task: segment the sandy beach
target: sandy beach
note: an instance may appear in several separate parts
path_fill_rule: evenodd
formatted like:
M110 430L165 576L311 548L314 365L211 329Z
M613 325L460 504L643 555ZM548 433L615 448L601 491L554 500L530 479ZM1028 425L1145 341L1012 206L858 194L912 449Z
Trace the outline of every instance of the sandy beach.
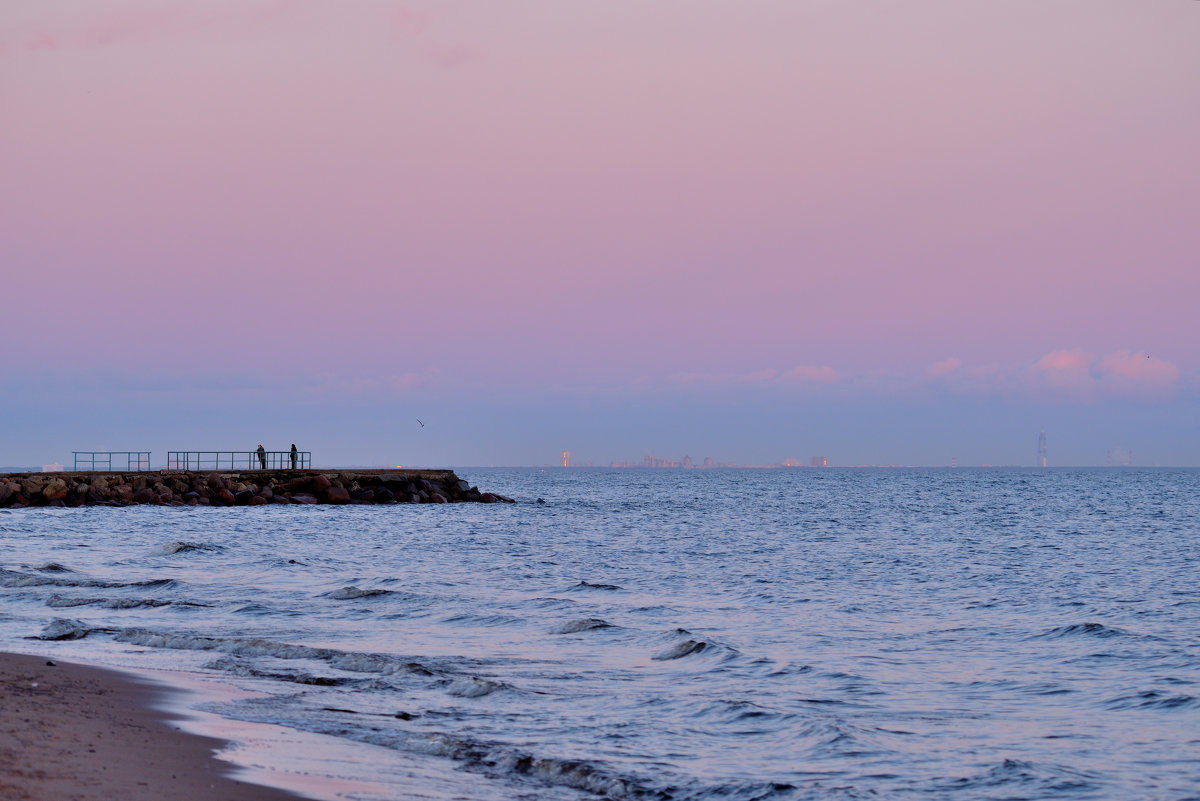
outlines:
M134 801L169 801L173 799L220 799L224 801L295 801L299 796L277 789L231 779L232 766L213 757L224 742L182 732L162 713L150 707L165 689L127 674L35 656L4 653L0 655L0 797L7 799L102 801L118 798Z

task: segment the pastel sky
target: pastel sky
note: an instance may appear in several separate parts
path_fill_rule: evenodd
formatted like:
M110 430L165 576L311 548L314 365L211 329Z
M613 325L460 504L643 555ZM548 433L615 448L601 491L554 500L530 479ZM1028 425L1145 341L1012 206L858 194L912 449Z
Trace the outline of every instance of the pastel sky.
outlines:
M1200 465L1200 3L1190 0L706 0L404 3L387 0L5 0L0 18L0 466L69 460L71 450L304 447L325 464L485 465L550 463L566 448L576 461L640 460L645 454L759 464L826 454L833 463L1033 464L1038 430L1046 429L1053 464L1102 464L1115 448L1144 463Z

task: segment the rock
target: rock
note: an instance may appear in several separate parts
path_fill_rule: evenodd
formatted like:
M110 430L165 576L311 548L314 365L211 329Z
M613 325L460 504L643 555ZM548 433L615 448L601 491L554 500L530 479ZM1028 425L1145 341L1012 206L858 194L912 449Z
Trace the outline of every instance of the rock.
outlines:
M222 489L217 492L213 493L210 500L213 505L217 505L228 506L233 505L237 502L234 494L227 489Z
M250 504L252 498L257 497L250 489L244 489L234 494L234 500L237 505L245 506Z
M431 502L437 504L442 504L449 503L449 499L444 495L440 492L434 491L431 496Z
M310 492L312 487L312 477L297 477L287 482L284 486L284 490L289 493L304 492Z
M266 498L260 495L253 495L250 499L248 505L253 506L259 506L267 504L271 502Z
M410 483L407 478L399 474L386 474L380 477L381 484L394 492L410 492Z
M102 476L92 476L90 479L90 485L93 491L106 493L110 485L108 480Z
M350 502L350 496L348 491L344 488L331 486L324 490L323 497L327 503L336 504L344 504Z
M157 497L151 489L144 486L133 491L131 497L132 502L136 504L144 504L152 502Z
M386 487L383 487L376 490L375 489L373 501L377 503L393 503L396 501L396 497L394 493Z
M30 477L20 481L21 492L28 497L38 494L41 490L43 485L43 479L36 477Z
M225 489L225 484L218 474L213 473L208 476L206 483L209 489L218 494L220 491Z
M314 491L318 493L328 489L332 486L332 483L328 477L319 474L311 478L311 486Z
M464 493L468 492L471 488L469 482L464 480L460 480L456 483L460 492Z
M272 487L267 484L258 490L257 495L262 497L267 500L271 500L273 498L274 494Z
M492 493L489 492L485 492L480 494L479 502L484 503L495 503L500 499Z
M0 504L4 504L17 491L17 487L5 479L0 479Z
M318 502L317 498L311 495L302 493L293 495L291 500L295 503L308 504L317 504Z
M119 504L125 505L131 503L133 499L133 489L127 485L123 484L114 488L111 493L112 500Z

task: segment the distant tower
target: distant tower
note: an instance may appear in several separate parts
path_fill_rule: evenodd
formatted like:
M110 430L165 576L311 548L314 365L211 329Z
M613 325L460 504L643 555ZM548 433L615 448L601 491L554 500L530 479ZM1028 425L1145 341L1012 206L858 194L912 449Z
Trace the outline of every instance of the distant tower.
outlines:
M1037 465L1042 468L1046 468L1048 464L1047 459L1047 455L1046 436L1044 430L1039 433L1038 444Z
M561 455L562 463L562 467L566 468L570 466L570 451L564 450Z

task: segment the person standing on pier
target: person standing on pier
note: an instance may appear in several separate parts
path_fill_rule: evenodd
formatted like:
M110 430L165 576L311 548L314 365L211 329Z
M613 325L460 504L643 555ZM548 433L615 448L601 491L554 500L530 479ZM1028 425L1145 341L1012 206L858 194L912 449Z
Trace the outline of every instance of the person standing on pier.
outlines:
M261 469L265 470L267 466L266 452L262 444L260 443L257 448L257 453L261 468Z
M296 445L293 443L290 450L290 461L291 469L293 470L297 469L297 458L298 454Z

